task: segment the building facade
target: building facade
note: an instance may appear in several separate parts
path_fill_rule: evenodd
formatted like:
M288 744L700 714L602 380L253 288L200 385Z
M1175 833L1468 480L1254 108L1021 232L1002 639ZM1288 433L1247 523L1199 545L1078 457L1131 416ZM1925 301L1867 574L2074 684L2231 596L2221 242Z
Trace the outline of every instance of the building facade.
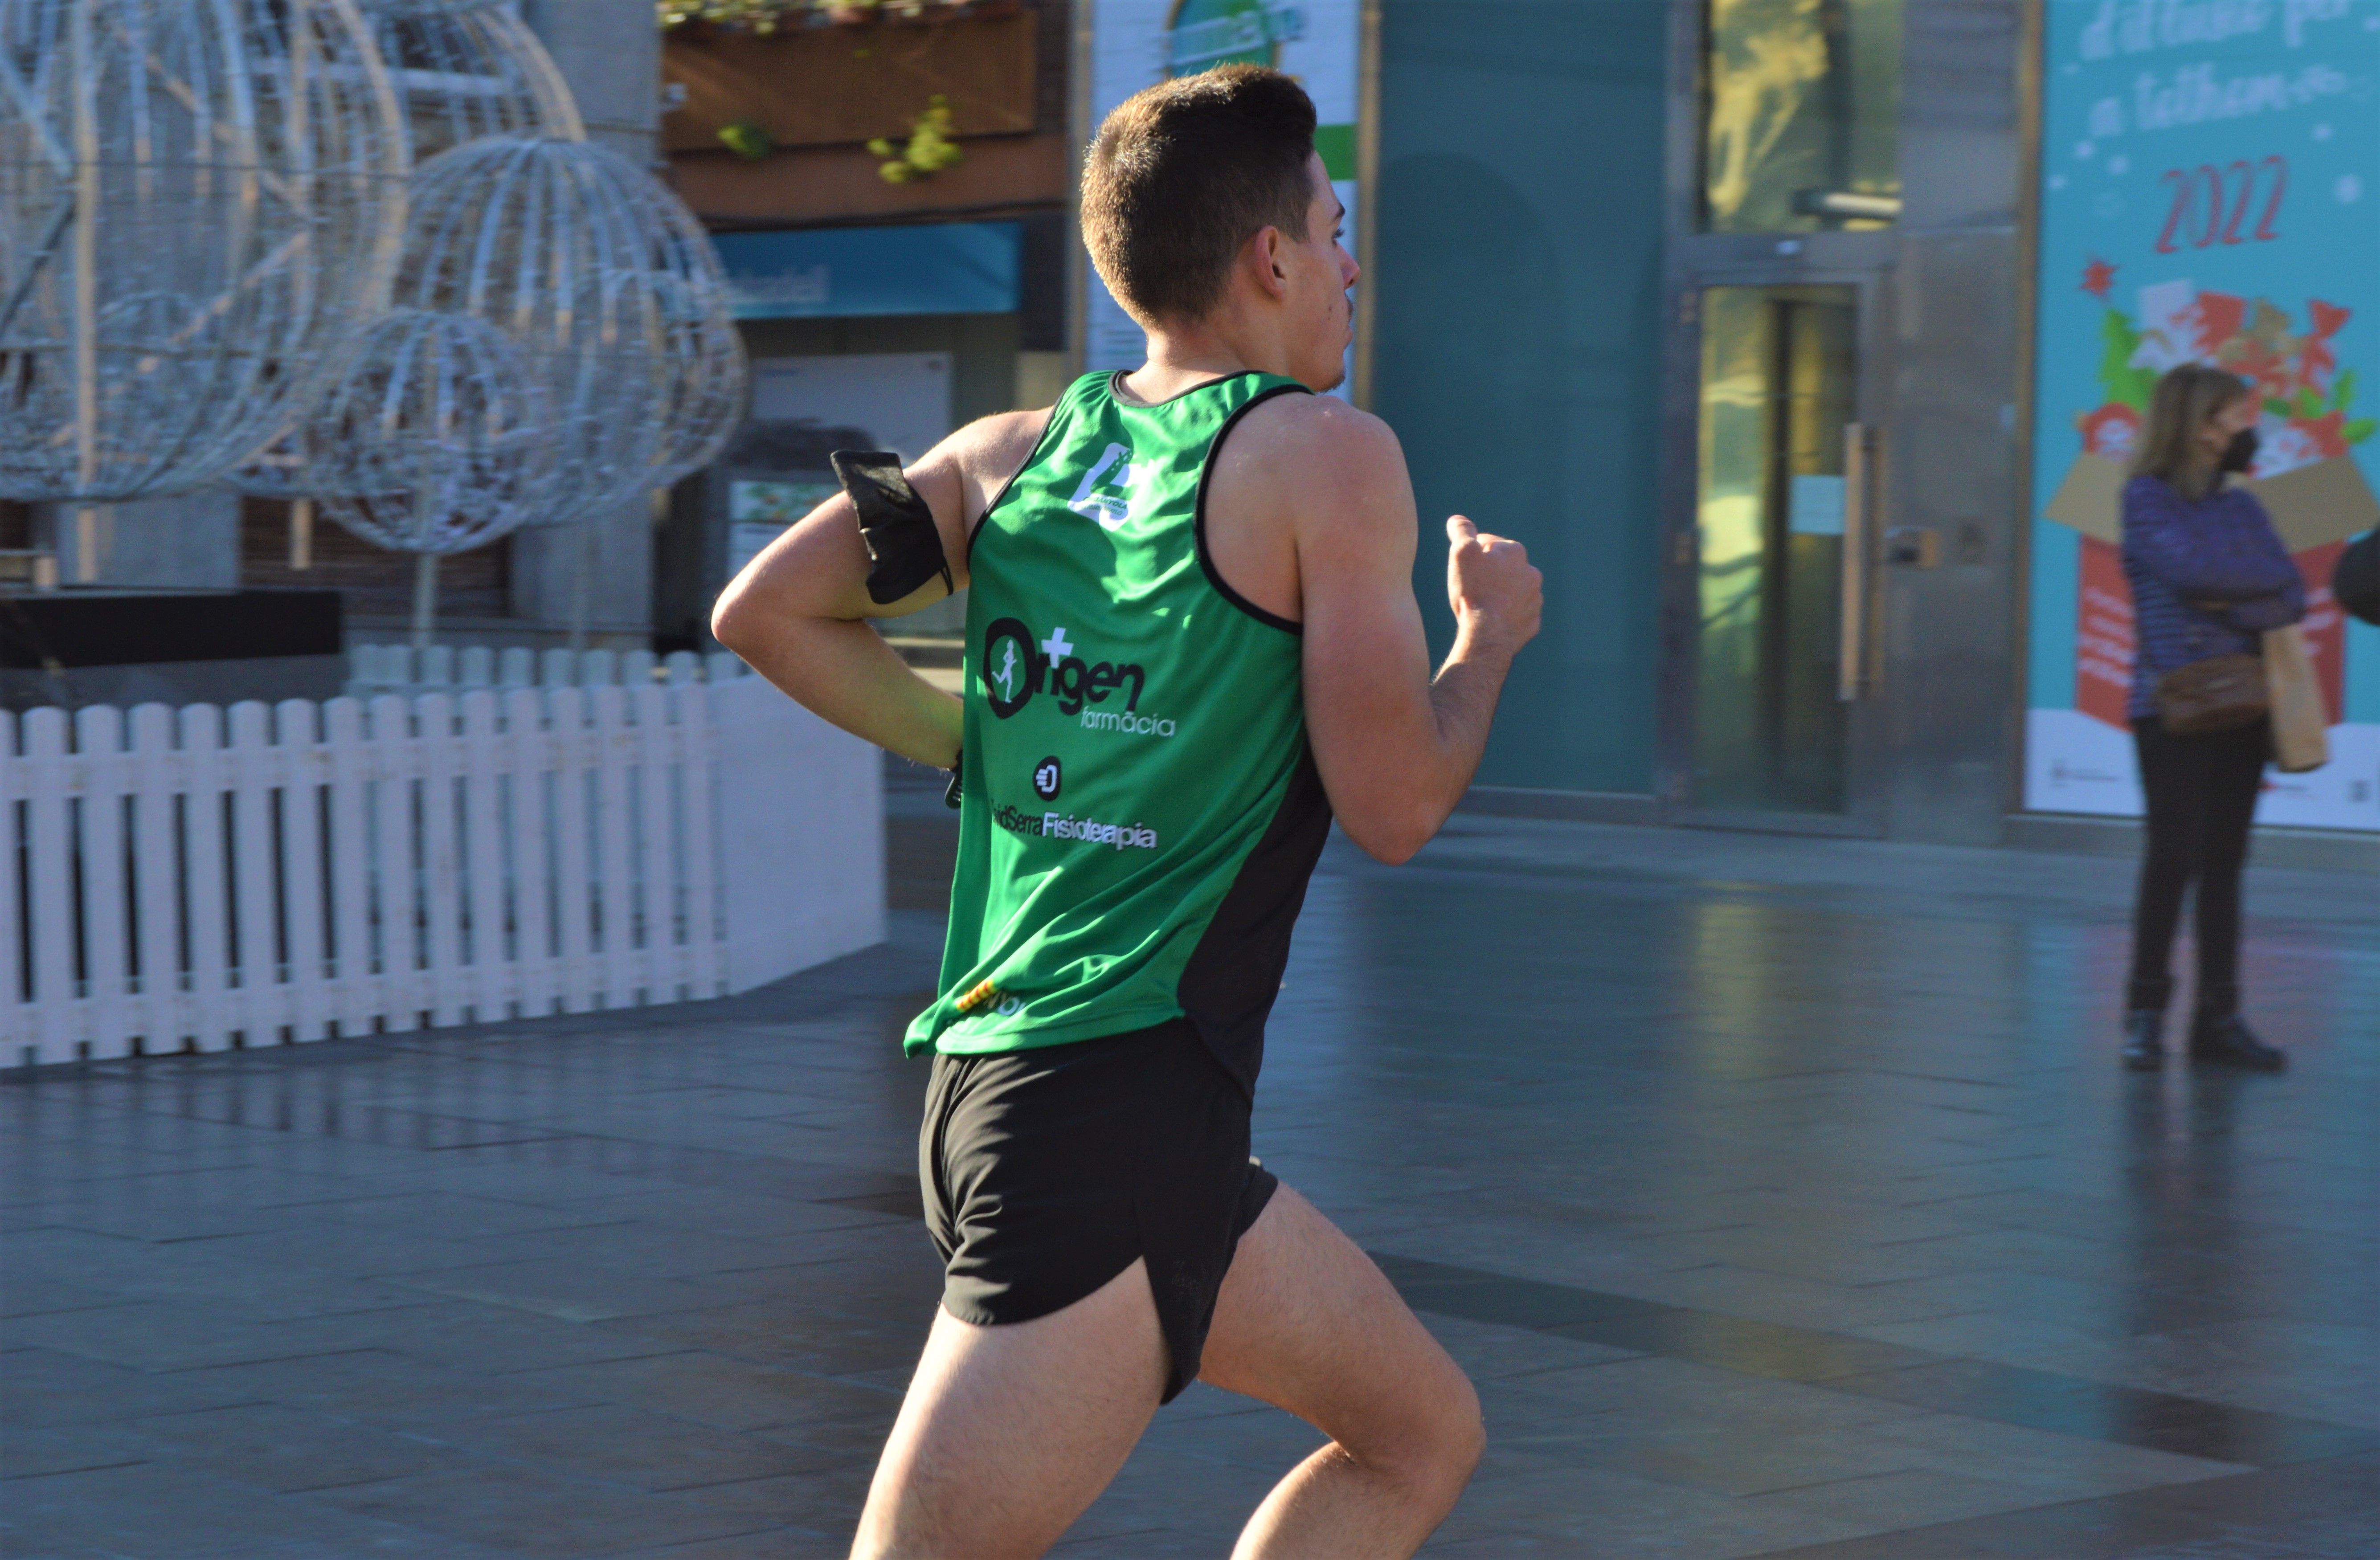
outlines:
M709 593L818 488L821 435L920 438L1005 404L1045 401L1070 372L1129 363L1137 338L1086 267L1068 224L1075 162L1104 110L1139 85L1230 59L1274 63L1307 83L1364 271L1347 391L1400 432L1426 522L1457 510L1528 543L1549 579L1545 634L1515 668L1476 802L1508 811L1945 841L2124 845L2089 824L2139 812L2120 695L2131 656L2113 495L2155 373L2194 357L2255 379L2266 410L2256 482L2314 589L2307 635L2331 709L2334 763L2311 777L2273 777L2263 816L2338 860L2380 853L2380 632L2343 621L2323 588L2340 543L2380 521L2374 425L2352 402L2380 298L2380 0L1083 0L942 9L943 24L806 30L794 43L672 36L669 145L678 182L747 284L759 429L737 467L678 503L657 623L695 637ZM948 102L964 163L889 181L859 129L893 136L929 101ZM1451 634L1427 548L1415 580L1438 643ZM903 632L949 640L957 605Z
M2380 519L2369 495L2380 456L2352 403L2352 369L2380 311L2380 210L2371 198L2380 141L2380 8L2360 0L2214 6L2181 0L1378 0L1367 9L1365 332L1356 382L1403 438L1426 521L1456 510L1526 542L1548 573L1546 632L1517 666L1482 777L1482 804L1511 810L1962 842L2092 843L2088 820L2138 816L2120 692L2131 664L2129 609L2113 548L2124 444L2158 369L2196 357L2255 378L2267 405L2257 484L2315 589L2307 631L2331 701L2333 763L2312 777L2272 777L2264 820L2328 832L2353 859L2380 829L2380 631L2343 622L2324 590L2338 542ZM1436 561L1425 556L1415 583L1441 642L1449 632Z

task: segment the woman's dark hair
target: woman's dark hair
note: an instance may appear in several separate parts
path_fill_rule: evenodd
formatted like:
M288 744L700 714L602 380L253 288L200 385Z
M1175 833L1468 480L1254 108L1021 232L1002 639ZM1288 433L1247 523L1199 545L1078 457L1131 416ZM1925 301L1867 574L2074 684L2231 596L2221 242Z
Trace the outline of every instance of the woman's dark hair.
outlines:
M2132 467L2132 474L2158 477L2187 499L2202 499L2216 486L2219 475L2216 458L2203 448L2197 436L2207 421L2252 393L2249 384L2229 371L2207 365L2188 362L2170 370L2159 379L2153 393L2149 415Z
M1148 87L1120 104L1105 120L1092 146L1084 177L1081 214L1085 242L1103 281L1125 309L1142 322L1197 320L1220 303L1240 247L1266 226L1275 226L1300 243L1306 238L1316 111L1306 92L1290 77L1260 67L1227 66Z

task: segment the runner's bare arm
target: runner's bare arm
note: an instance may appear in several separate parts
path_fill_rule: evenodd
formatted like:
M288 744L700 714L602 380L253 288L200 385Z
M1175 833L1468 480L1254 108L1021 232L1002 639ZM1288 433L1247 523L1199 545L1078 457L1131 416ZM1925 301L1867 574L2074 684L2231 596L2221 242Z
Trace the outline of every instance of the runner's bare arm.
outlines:
M714 636L794 699L833 724L917 762L945 768L955 760L961 741L961 701L935 688L906 666L867 620L898 617L919 611L946 595L939 576L900 601L879 606L865 589L869 564L850 498L839 492L778 538L724 588L711 613ZM1008 479L1027 460L1050 414L1046 410L1003 414L977 421L941 442L905 474L933 512L955 587L965 587L969 531Z
M1484 750L1496 704L1513 655L1538 631L1542 579L1517 542L1480 535L1461 516L1449 521L1449 589L1458 628L1451 652L1433 678L1412 580L1417 533L1415 503L1401 447L1385 422L1327 397L1283 397L1278 405L1285 415L1249 429L1281 449L1269 493L1294 538L1300 613L1304 625L1303 682L1310 741L1338 821L1354 842L1383 862L1404 862L1436 833L1468 787Z

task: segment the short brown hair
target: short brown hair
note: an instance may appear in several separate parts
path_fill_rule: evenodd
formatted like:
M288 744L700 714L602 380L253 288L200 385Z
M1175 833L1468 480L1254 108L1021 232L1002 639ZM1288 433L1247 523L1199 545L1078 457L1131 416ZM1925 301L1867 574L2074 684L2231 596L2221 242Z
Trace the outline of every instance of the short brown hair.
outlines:
M2199 444L2197 435L2206 422L2252 392L2247 382L2229 371L2201 363L2185 363L2166 373L2154 387L2148 420L2142 433L2131 472L2162 478L2185 497L2195 500L2204 497L2216 481L2216 463Z
M1295 80L1273 69L1231 65L1152 86L1130 97L1106 118L1089 152L1082 193L1083 236L1100 275L1119 302L1142 321L1200 319L1220 301L1234 257L1249 237L1272 225L1302 243L1306 237L1316 109Z

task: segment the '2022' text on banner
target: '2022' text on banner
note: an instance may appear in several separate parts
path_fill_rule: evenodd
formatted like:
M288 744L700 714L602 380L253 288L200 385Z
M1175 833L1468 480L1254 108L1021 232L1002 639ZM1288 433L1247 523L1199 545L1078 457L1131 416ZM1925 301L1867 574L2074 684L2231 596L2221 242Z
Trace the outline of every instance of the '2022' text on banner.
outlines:
M1222 65L1242 63L1273 67L1295 78L1315 102L1318 118L1316 145L1346 213L1347 248L1353 252L1357 194L1355 159L1361 38L1360 0L1088 0L1092 6L1091 131L1122 102L1145 87ZM1145 335L1092 271L1087 281L1086 368L1089 370L1137 368L1145 357Z
M2260 455L2250 478L2307 578L2312 611L2304 626L2333 720L2330 765L2304 775L2268 773L2260 822L2380 831L2380 630L2348 620L2329 596L2329 574L2348 539L2380 520L2380 0L2047 0L2043 145L2026 806L2038 811L2137 816L2143 808L2126 710L2133 653L2132 607L2119 562L2119 496L2158 374L2185 360L2217 363L2252 381L2264 402Z

